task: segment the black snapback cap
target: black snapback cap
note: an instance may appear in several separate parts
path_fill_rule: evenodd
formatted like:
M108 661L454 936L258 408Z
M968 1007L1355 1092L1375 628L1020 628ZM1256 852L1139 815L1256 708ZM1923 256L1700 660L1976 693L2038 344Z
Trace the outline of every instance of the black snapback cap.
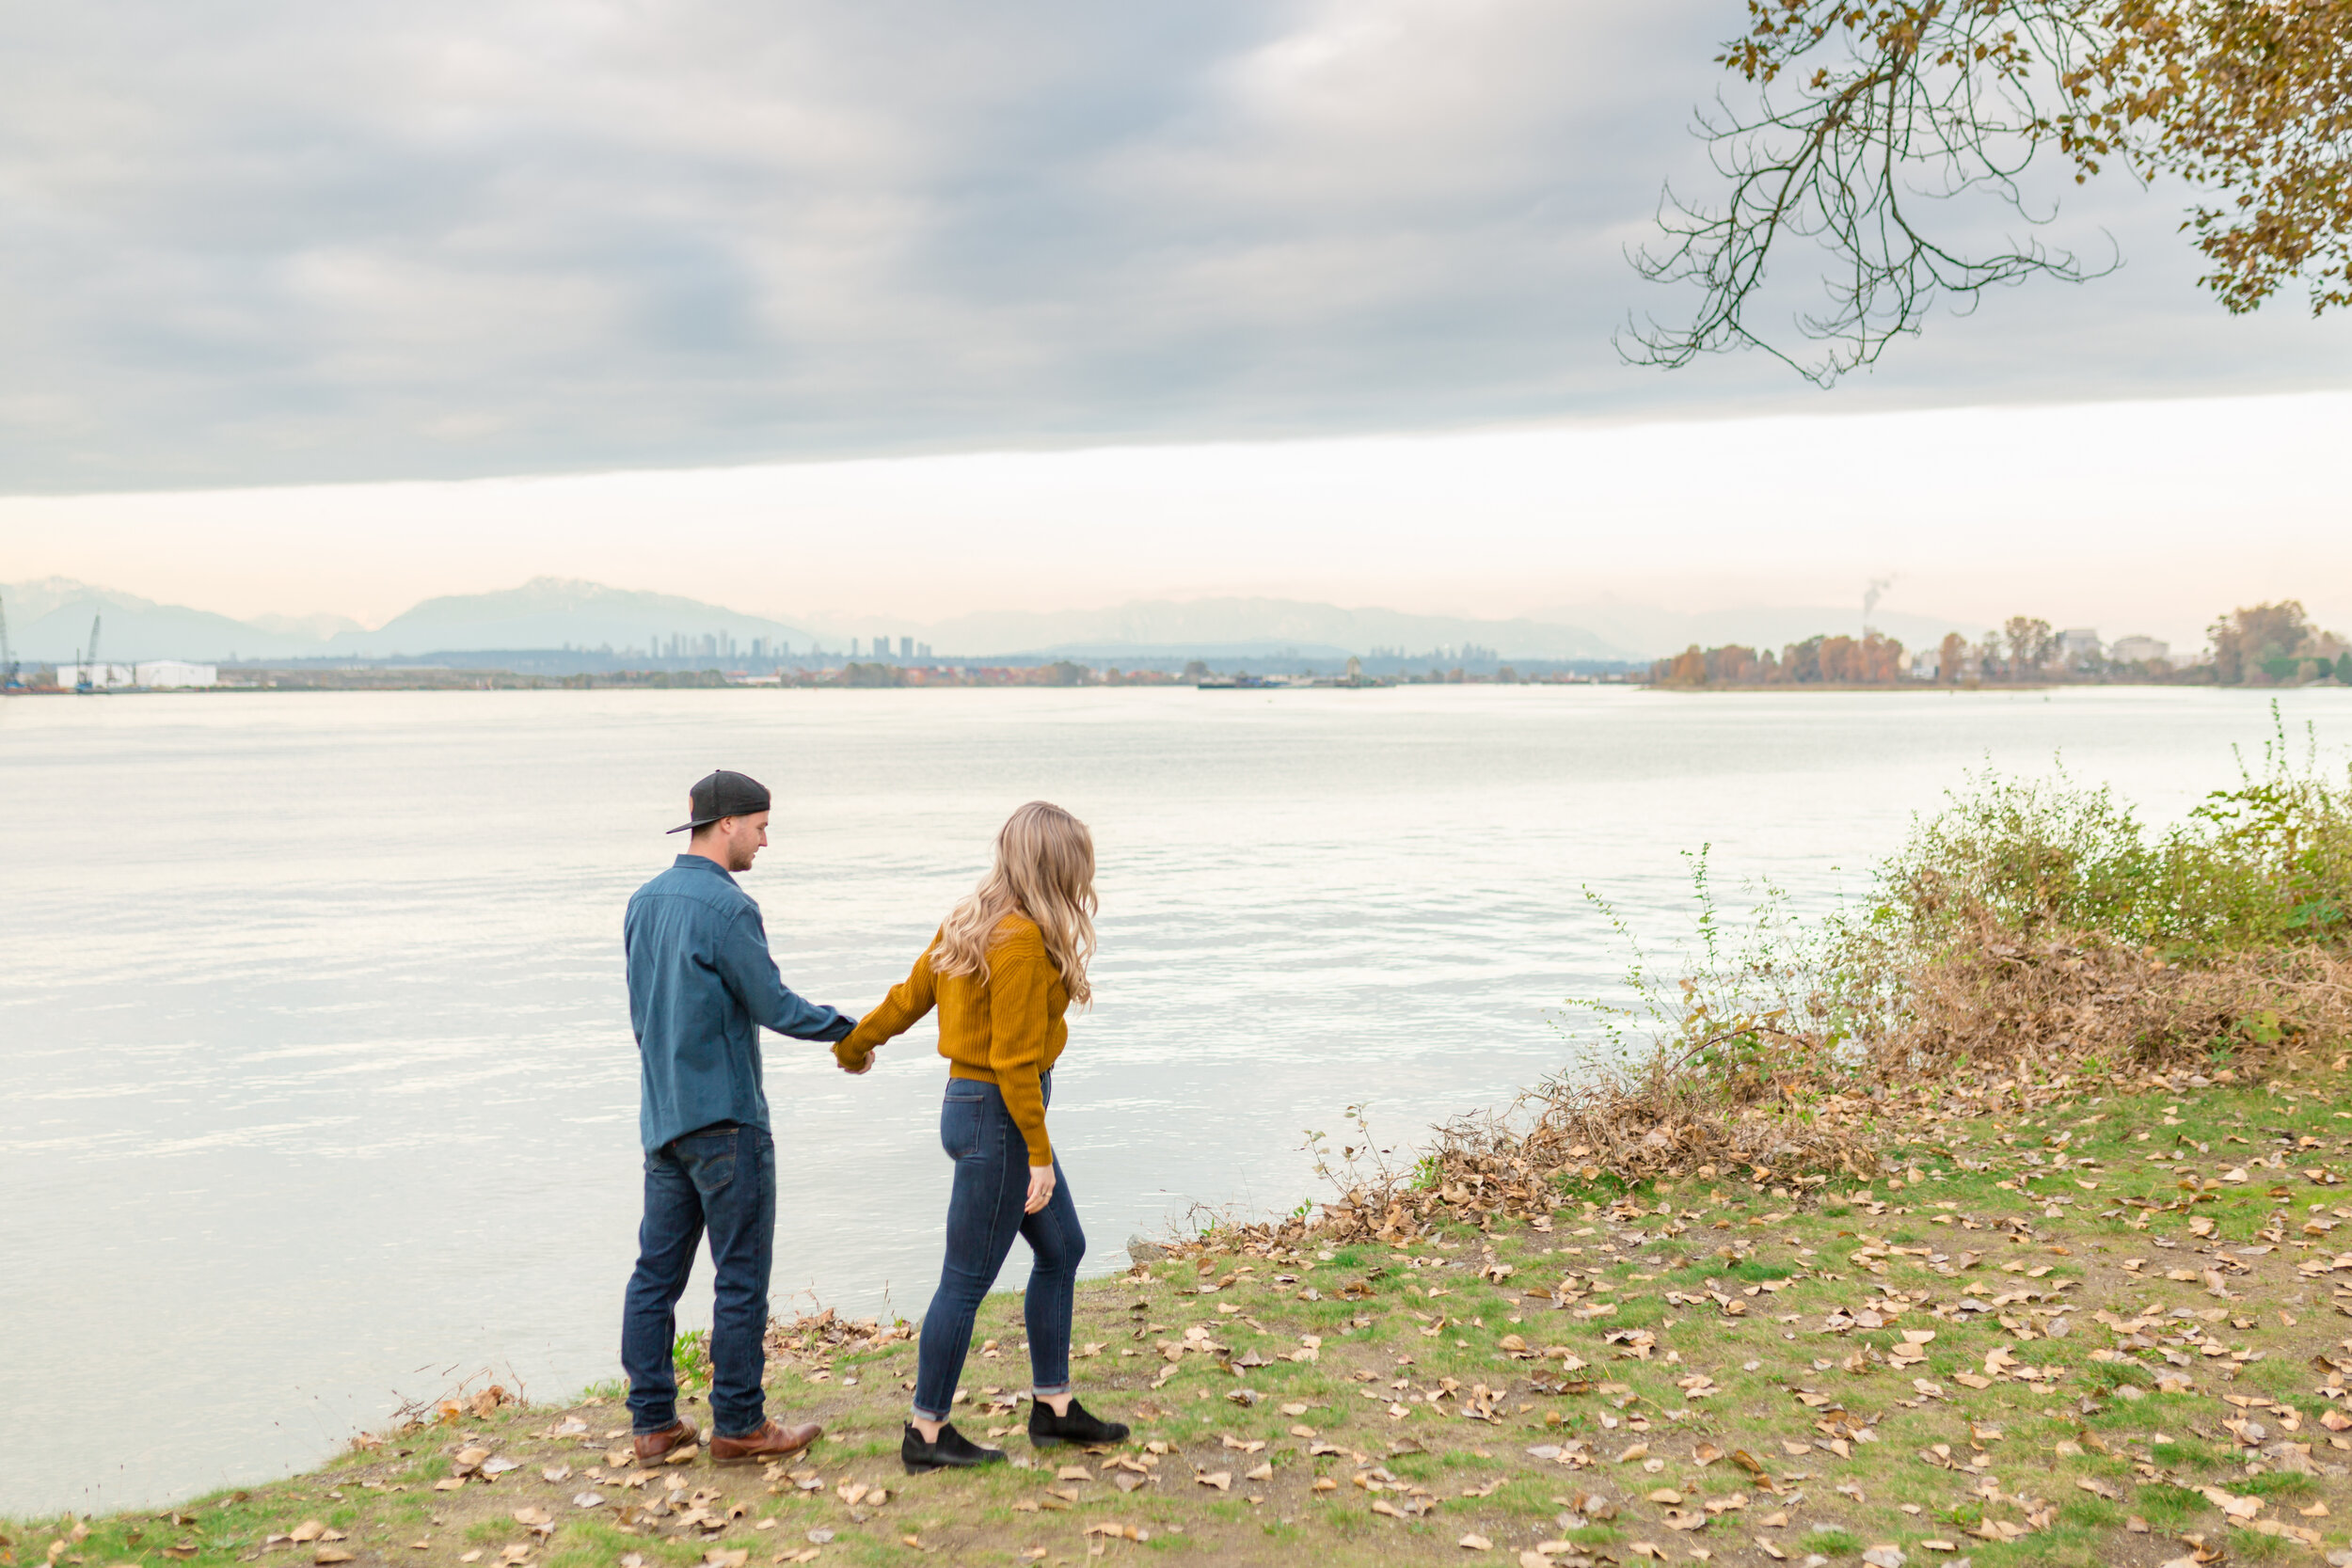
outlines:
M695 783L690 790L691 820L666 832L673 833L701 827L728 816L746 816L771 810L771 800L768 788L742 773L720 768Z

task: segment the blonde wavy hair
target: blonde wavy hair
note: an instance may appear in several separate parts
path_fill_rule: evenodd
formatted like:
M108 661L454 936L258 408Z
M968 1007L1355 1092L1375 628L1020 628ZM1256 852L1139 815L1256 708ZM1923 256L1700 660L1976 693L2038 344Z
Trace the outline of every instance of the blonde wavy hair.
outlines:
M988 952L999 940L998 927L1009 913L1019 912L1036 924L1073 1004L1083 1006L1091 1001L1087 968L1095 950L1094 848L1089 828L1066 810L1047 802L1034 800L1017 809L998 832L993 869L946 917L932 950L932 972L939 976L976 975L985 984L989 974Z

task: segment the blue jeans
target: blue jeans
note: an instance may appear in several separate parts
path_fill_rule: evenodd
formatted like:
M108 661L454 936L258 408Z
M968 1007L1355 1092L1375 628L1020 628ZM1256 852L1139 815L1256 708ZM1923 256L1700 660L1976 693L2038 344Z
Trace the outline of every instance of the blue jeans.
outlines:
M1016 1234L1028 1242L1034 1258L1024 1303L1034 1392L1052 1396L1069 1392L1069 1354L1076 1271L1086 1244L1057 1159L1054 1196L1040 1213L1025 1214L1029 1170L1026 1144L994 1085L952 1078L946 1087L941 1120L942 1144L955 1164L942 1278L921 1323L914 1414L928 1420L946 1420L968 1350L977 1307L1007 1258ZM1041 1080L1045 1101L1051 1104L1051 1072Z
M626 1293L621 1356L631 1387L628 1402L635 1433L661 1431L676 1420L673 1353L675 1304L685 1289L699 1243L707 1229L714 1273L714 1317L709 1341L712 1414L718 1434L738 1437L759 1430L765 1419L762 1380L775 1219L775 1170L772 1140L767 1131L747 1125L689 1132L645 1156L644 1209L639 1257Z

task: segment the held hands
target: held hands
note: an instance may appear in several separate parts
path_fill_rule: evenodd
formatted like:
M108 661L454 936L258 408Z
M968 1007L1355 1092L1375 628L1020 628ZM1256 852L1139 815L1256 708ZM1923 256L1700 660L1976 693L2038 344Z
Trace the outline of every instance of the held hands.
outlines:
M1056 1187L1055 1167L1050 1165L1029 1167L1028 1190L1024 1212L1033 1214L1039 1212L1049 1203Z
M844 1072L853 1075L861 1075L869 1070L874 1062L874 1048L851 1053L846 1040L834 1043L834 1050L837 1064Z

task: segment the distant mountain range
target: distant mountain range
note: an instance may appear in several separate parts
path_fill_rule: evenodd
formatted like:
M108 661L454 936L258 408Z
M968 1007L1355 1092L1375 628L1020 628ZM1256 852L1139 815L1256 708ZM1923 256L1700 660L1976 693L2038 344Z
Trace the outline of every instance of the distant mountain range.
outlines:
M1609 602L1571 606L1529 617L1502 619L1428 615L1299 601L1242 597L1136 602L1093 610L977 613L930 625L875 617L864 627L839 621L818 630L683 597L617 589L573 579L540 578L513 590L429 598L373 630L337 615L268 616L244 621L58 578L0 587L18 657L41 663L70 659L87 646L93 616L103 616L100 655L110 659L177 657L210 660L335 657L386 658L475 651L598 650L663 657L676 638L681 657L701 657L702 639L731 640L740 655L756 639L803 654L815 641L843 652L853 636L866 652L876 637L928 642L942 657L987 657L1026 655L1110 660L1156 657L1334 658L1389 651L1414 657L1480 646L1504 658L1622 660L1654 657L1699 641L1776 647L1816 633L1857 630L1852 608L1752 606L1694 615ZM1957 624L1931 617L1881 613L1878 625L1911 644L1932 642Z
M1732 641L1774 648L1821 633L1858 632L1860 617L1851 606L1747 606L1692 615L1613 601L1565 607L1511 620L1423 615L1379 609L1348 609L1313 602L1255 598L1215 598L1188 601L1137 601L1108 609L1045 613L995 612L968 615L928 626L875 626L880 634L909 634L945 653L1026 653L1095 659L1195 654L1209 657L1264 657L1292 652L1310 659L1369 654L1385 649L1412 657L1475 644L1505 658L1639 660L1677 652L1695 641L1710 647ZM1931 644L1960 625L1943 618L1882 612L1873 618L1880 629L1913 645Z
M813 635L791 625L681 597L615 589L582 581L542 577L514 590L427 599L372 631L339 616L263 617L247 622L59 578L0 587L19 658L40 661L66 660L87 646L93 616L102 617L100 657L109 659L176 657L209 660L336 657L380 658L469 650L636 649L657 657L672 639L732 638L739 649L758 638L805 650Z
M1096 610L977 613L906 631L940 650L977 655L1021 652L1098 658L1195 653L1207 657L1263 656L1292 650L1309 657L1341 657L1389 649L1415 655L1470 644L1495 650L1506 657L1623 659L1634 655L1577 626L1520 619L1494 620L1414 614L1380 609L1348 609L1312 602L1237 597L1183 601L1139 601ZM877 632L888 636L899 628L877 626Z

